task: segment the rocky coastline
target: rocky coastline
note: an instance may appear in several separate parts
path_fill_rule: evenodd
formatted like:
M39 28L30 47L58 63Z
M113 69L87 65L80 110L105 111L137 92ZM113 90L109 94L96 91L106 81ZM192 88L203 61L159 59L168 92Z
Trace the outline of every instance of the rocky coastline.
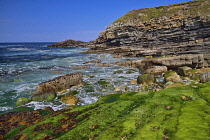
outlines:
M140 71L139 76L131 83L140 85L138 91L127 92L126 90L122 92L115 88L115 92L105 96L101 96L96 103L83 106L77 106L79 98L75 97L76 91L72 91L68 92L68 89L80 86L86 86L83 82L83 77L81 73L73 73L61 76L37 85L36 92L32 95L31 99L23 98L18 99L15 105L20 106L33 101L50 101L58 98L64 103L70 105L69 108L57 111L54 111L50 108L35 110L30 110L30 108L21 107L6 113L0 114L0 139L53 139L85 139L83 140L104 139L161 139L165 140L170 139L209 139L210 119L210 58L210 0L199 0L189 2L146 9L133 10L109 25L104 32L100 33L97 39L88 43L77 41L69 40L50 45L49 47L91 47L84 53L108 53L112 54L116 57L145 57L142 59L122 62L108 63L103 63L100 59L84 62L84 65L75 68L81 69L92 65L100 67L116 65L135 68ZM107 86L109 84L105 81L98 81L99 84ZM113 74L118 74L122 71L117 71ZM198 12L194 13L195 8ZM132 72L132 69L127 73Z

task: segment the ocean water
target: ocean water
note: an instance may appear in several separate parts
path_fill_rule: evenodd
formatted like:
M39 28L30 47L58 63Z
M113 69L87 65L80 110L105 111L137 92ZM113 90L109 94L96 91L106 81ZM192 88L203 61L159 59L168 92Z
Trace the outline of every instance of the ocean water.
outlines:
M30 98L38 84L68 73L81 72L83 75L83 81L90 86L82 86L75 89L68 89L71 90L77 90L79 93L75 96L79 97L79 101L78 105L82 105L89 104L95 102L99 97L95 95L104 95L109 94L115 92L116 88L120 89L122 91L126 89L132 91L138 91L139 88L138 85L129 83L132 80L136 80L137 76L139 75L139 71L135 68L135 72L130 74L126 73L130 68L122 67L118 66L106 67L99 67L92 65L87 68L83 69L75 69L72 67L78 66L82 66L84 62L96 59L101 59L103 64L104 63L118 62L128 60L135 59L137 58L114 58L109 54L86 54L80 53L88 48L71 47L65 48L56 48L48 47L46 46L53 43L0 43L0 111L4 111L15 108L15 103L17 99L23 97ZM35 109L41 109L47 107L51 107L55 110L59 110L68 106L64 104L58 99L53 100L55 101L49 102L31 102L23 106L32 107ZM110 87L106 87L98 84L98 80L103 80L110 83ZM119 74L113 74L117 70L122 70L123 72ZM90 89L90 87L92 91L86 91ZM89 76L93 78L87 77Z

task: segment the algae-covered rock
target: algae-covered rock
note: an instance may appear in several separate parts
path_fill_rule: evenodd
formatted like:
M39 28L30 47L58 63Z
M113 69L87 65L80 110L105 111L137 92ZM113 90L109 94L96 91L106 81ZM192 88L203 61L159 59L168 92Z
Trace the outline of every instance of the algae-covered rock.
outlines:
M46 90L48 91L37 93L36 93L33 95L32 96L31 100L34 101L53 101L56 97L57 95L55 91L53 90Z
M134 69L129 69L126 73L126 74L130 74L136 72L136 70Z
M152 74L142 74L144 75L139 75L137 79L137 83L139 84L143 84L146 85L152 83L156 82L155 81L155 76Z
M19 106L24 105L30 102L30 99L26 98L18 98L18 100L16 102L16 106Z
M72 96L68 96L66 97L62 97L61 100L62 102L68 105L76 105L78 103L79 99L78 97Z
M106 85L111 84L109 82L103 81L98 81L98 84L102 85Z
M118 70L113 73L114 74L118 74L123 73L123 70Z

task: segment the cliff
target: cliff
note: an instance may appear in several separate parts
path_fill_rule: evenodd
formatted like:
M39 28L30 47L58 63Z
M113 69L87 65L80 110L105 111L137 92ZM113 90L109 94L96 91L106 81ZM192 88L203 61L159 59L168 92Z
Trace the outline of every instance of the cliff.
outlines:
M107 27L105 31L101 32L98 37L92 45L93 48L87 52L93 53L96 52L104 52L112 53L125 56L141 56L150 55L154 56L187 54L202 53L206 53L210 51L210 0L199 0L197 1L192 1L184 3L175 4L151 8L140 9L136 9L129 12L112 23Z

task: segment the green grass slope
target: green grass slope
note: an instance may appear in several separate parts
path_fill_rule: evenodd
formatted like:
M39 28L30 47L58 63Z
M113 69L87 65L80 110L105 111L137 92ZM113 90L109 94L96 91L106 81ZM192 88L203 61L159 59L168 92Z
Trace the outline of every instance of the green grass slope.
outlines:
M42 120L36 124L21 130L17 133L16 131L23 127L21 126L11 132L12 134L12 139L16 132L16 138L23 139L54 139L63 140L67 139L72 140L123 140L127 139L136 140L161 140L165 139L176 140L196 140L200 139L205 140L209 140L210 138L210 82L207 83L194 85L190 85L182 87L176 87L165 89L155 92L150 91L139 93L131 92L120 94L114 94L103 97L93 104L77 107L71 110L66 110L62 112L47 116Z
M128 20L132 19L134 20L147 21L153 18L168 17L175 16L179 15L178 16L182 15L184 17L193 17L200 16L204 18L208 18L207 15L209 15L210 11L210 1L208 0L195 0L188 2L175 4L162 6L158 7L151 8L137 9L133 10L129 12L123 16L117 19L114 23L119 22L128 22Z

